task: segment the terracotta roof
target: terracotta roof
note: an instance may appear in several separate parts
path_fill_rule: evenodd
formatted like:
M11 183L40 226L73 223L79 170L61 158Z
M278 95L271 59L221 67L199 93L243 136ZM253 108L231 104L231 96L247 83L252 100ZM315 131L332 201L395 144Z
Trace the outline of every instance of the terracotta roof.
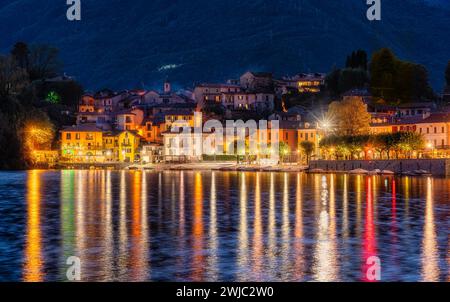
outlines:
M279 121L279 129L282 130L288 130L297 129L301 127L301 122L297 121L289 121L281 120L283 121Z
M102 129L97 127L96 124L79 124L81 125L77 125L66 127L65 127L60 131L63 132L103 132L103 130Z
M433 114L429 117L423 120L421 123L450 123L450 113L436 113L438 114Z
M399 119L391 123L379 123L381 124L375 123L371 124L372 127L390 126L403 125L425 124L430 123L450 123L450 113L435 113L424 119L422 116L412 117L410 117Z

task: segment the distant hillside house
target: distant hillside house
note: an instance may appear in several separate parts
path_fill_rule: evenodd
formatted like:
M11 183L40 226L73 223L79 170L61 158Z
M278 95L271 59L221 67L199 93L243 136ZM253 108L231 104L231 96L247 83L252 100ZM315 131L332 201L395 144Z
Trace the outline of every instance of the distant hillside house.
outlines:
M184 103L187 101L185 96L179 95L173 92L170 82L166 81L164 84L163 90L164 91L160 92L153 90L147 92L140 98L139 104L171 104Z
M87 93L88 94L83 95L79 103L79 109L78 107L80 113L91 112L103 113L108 112L112 112L119 107L119 103L129 97L129 93L125 91L118 93L104 90L95 94L91 94Z
M121 111L116 113L116 128L121 131L137 131L140 127L142 124L144 120L144 111L140 109L134 108L136 109L130 109Z
M251 91L272 91L274 88L273 74L268 72L254 72L248 71L240 77L240 86L244 89Z
M295 89L302 93L319 93L324 85L325 81L326 75L321 73L306 74L302 73L291 77L285 77L278 81L278 89L281 85L281 89L286 93L289 89Z
M203 83L195 87L193 95L195 100L200 108L204 107L206 103L210 102L214 102L221 103L221 97L223 93L241 93L241 87L237 85L231 84L221 84Z
M229 110L249 110L258 112L262 112L266 110L273 110L274 108L275 95L271 93L251 93L241 92L239 93L223 93L220 97L220 102L222 106Z

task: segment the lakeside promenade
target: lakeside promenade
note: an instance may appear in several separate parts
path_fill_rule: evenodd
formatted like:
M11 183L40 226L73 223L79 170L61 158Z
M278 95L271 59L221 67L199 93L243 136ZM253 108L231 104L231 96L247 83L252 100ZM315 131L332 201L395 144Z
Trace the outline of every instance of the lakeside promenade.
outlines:
M82 163L78 164L70 163L62 164L57 167L60 169L101 169L120 170L124 169L131 170L177 171L237 171L260 172L298 172L321 173L335 173L366 174L375 175L379 174L390 175L395 174L409 176L418 176L427 175L450 177L450 159L403 159L401 160L324 160L311 161L309 166L297 164L268 165L246 164L238 164L234 162L203 162L176 164L135 164L113 163Z

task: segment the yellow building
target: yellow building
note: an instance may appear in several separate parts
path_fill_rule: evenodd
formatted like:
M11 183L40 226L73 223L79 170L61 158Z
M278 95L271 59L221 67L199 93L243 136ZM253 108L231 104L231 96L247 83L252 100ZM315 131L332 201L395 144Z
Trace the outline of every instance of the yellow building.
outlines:
M139 155L138 149L139 147L141 137L135 132L131 131L125 131L120 133L117 137L118 147L118 157L120 162L133 163L137 159L137 155Z
M118 155L118 140L117 135L114 134L110 132L103 134L103 152L105 157L105 161L108 162L112 162L117 161Z
M80 125L71 127L67 127L61 130L61 157L62 161L75 162L104 162L103 145L103 134L102 130L91 124Z
M93 125L89 124L85 124L76 126L64 128L61 132L61 160L66 162L75 163L95 163L118 162L134 162L138 153L141 137L134 131L124 131L116 133L109 132L105 132Z
M391 124L387 123L373 123L372 125L371 123L370 130L371 134L375 134L392 133L393 131L393 127Z

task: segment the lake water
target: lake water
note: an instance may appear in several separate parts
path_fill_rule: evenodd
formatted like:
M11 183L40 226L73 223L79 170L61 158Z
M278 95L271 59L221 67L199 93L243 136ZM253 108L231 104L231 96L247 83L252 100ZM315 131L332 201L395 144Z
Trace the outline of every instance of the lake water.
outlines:
M67 257L76 256L81 260L81 277L83 281L354 281L367 281L368 259L379 259L381 263L381 281L450 281L450 179L335 175L308 175L300 173L177 172L100 171L29 171L27 172L0 172L0 281L66 281Z

